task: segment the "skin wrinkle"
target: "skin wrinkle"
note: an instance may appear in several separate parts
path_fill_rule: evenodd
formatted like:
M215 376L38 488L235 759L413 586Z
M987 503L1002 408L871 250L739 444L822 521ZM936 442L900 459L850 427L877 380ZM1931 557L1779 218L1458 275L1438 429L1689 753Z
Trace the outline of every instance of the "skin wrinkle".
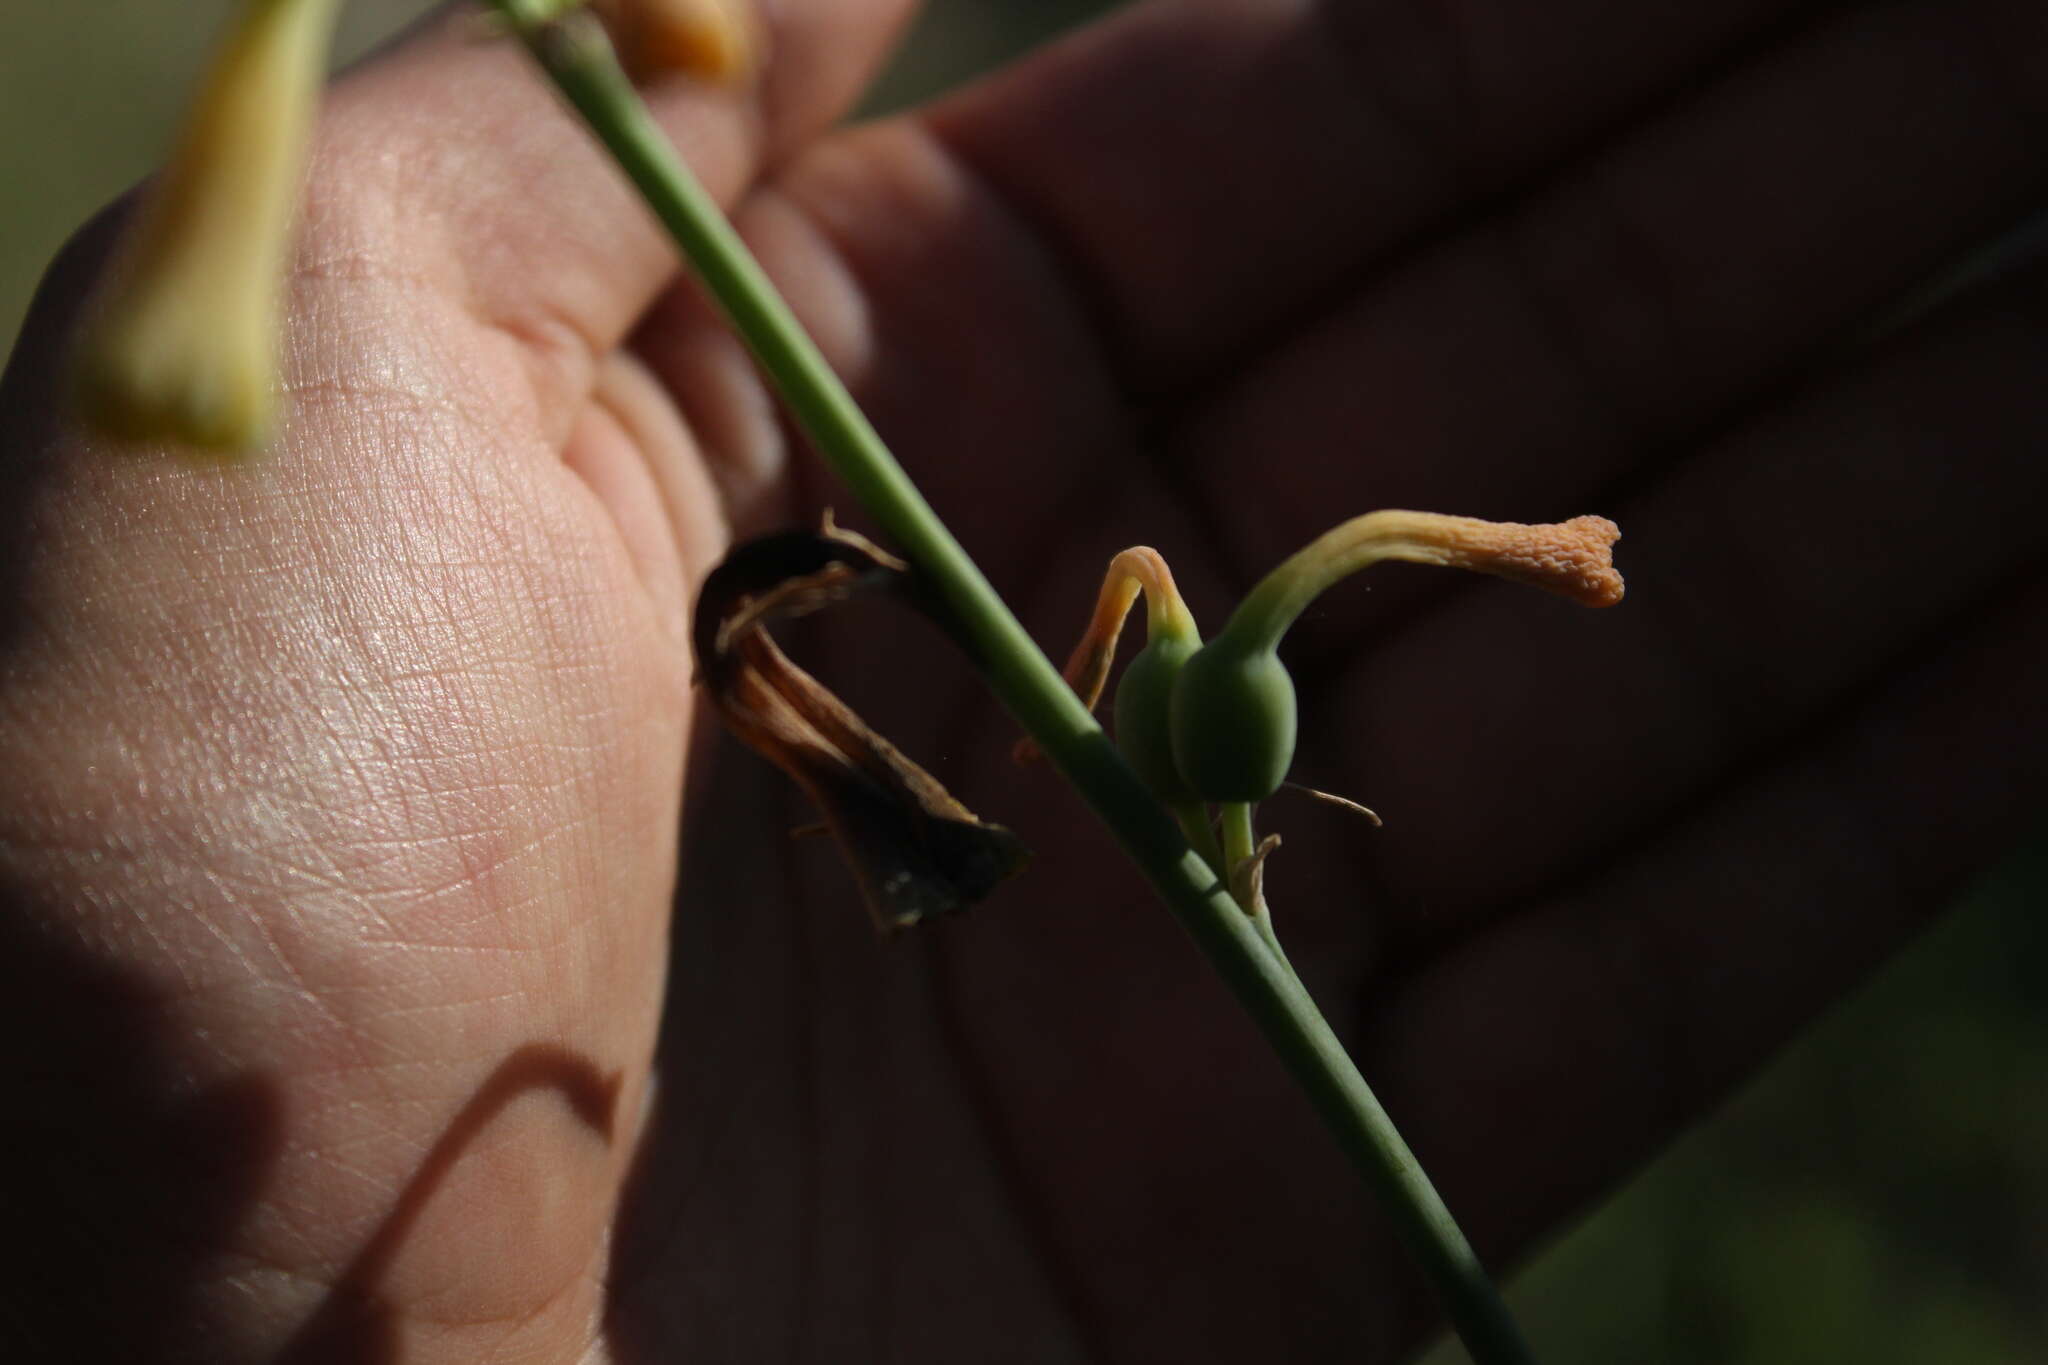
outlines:
M1538 219L1504 221L1481 247L1499 252L1499 271L1538 334L1548 339L1565 363L1558 365L1560 405L1577 416L1573 425L1589 433L1588 445L1613 451L1615 459L1652 439L1641 413L1631 410L1628 390L1601 367L1602 353L1586 313L1588 292L1550 289L1532 241ZM1651 264L1654 249L1643 234L1626 226L1616 209L1591 195L1581 195L1577 203L1601 202L1602 243L1627 243L1628 250L1601 253L1610 268L1606 280L1613 292L1601 299L1602 309L1658 318L1650 345L1662 344L1660 358L1676 360L1677 310L1665 281L1669 275Z
M1047 1209L1036 1207L1038 1196L1025 1155L1017 1150L998 1097L986 1080L993 1072L985 1051L976 1049L968 1036L958 973L952 969L943 944L933 941L925 948L923 965L937 1016L937 1035L995 1173L995 1178L1034 1263L1066 1321L1067 1334L1080 1345L1085 1365L1101 1365L1109 1360L1105 1313L1094 1297L1086 1275L1063 1248Z
M345 845L353 853L345 865L328 857L326 879L334 895L344 903L352 902L382 920L373 909L386 895L395 894L409 899L424 889L409 869L389 882L376 876L379 867L400 867L396 854L405 848L430 846L414 831L418 821L409 815L392 829L382 858L374 856L379 844L352 833ZM361 828L364 817L352 813L354 803L311 797L279 807L278 813L289 825L278 830L270 847L296 854L274 860L271 868L321 880L321 873L307 863L338 829ZM379 792L399 800L401 812L409 811L413 793L374 779L352 753L353 745L337 746L359 777L363 794L359 805L363 811L376 810ZM447 843L458 844L469 832L444 836ZM381 756L387 766L393 756L387 749ZM396 932L388 920L383 921L386 932Z
M1811 345L1810 337L1830 332L1831 327L1802 325L1797 328L1773 326L1764 329L1785 352L1781 359L1769 351L1752 348L1738 353L1775 362L1765 366L1750 362L1725 377L1708 372L1700 386L1709 388L1712 400L1722 405L1742 402L1745 395L1757 397L1768 393L1790 373L1794 373ZM1700 420L1698 414L1703 410L1697 397L1683 403L1674 403L1669 382L1644 383L1655 375L1644 375L1638 365L1641 348L1631 345L1627 365L1617 368L1623 357L1619 349L1610 353L1610 360L1600 368L1609 375L1634 368L1636 388L1645 392L1626 405L1647 417L1634 425L1644 438L1638 448L1650 450ZM1756 90L1782 91L1794 72L1806 75L1808 86L1854 65L1832 50L1820 47L1823 36L1840 36L1831 28L1820 35L1807 35L1796 61L1791 56L1782 56L1771 65L1774 73L1768 81L1754 75L1742 85L1750 93L1744 96L1743 110L1756 106ZM1694 303L1695 319L1684 329L1686 334L1699 338L1694 347L1723 344L1731 330L1728 323L1714 314L1726 314L1732 305L1716 296L1703 295ZM1606 185L1619 173L1608 168L1616 166L1626 169L1632 182L1641 185L1652 175L1659 176L1659 185L1669 178L1668 167L1661 161L1646 159L1642 154L1611 150L1603 153L1596 179ZM1419 296L1399 309L1404 314L1444 313L1453 303L1466 310L1484 309L1489 317L1500 311L1500 303L1490 298L1463 301L1445 298L1440 288L1425 305L1420 299L1421 279L1428 264L1420 262L1409 277L1415 281L1410 288ZM1583 438L1571 439L1569 460L1583 461L1589 451L1622 449L1598 432L1587 432ZM1549 193L1521 212L1543 222L1559 215L1553 206L1575 202L1561 191ZM1460 252L1469 255L1472 248L1453 246L1433 253L1435 276L1456 279L1459 269L1452 264ZM1667 116L1654 137L1669 142L1672 127L1690 128L1699 115L1685 117L1675 112ZM1548 364L1543 348L1515 345L1511 356L1518 368L1526 364L1530 356ZM1394 499L1413 505L1426 505L1426 496L1404 486L1395 492ZM1707 93L1716 110L1724 113L1733 98L1724 91ZM1380 339L1371 333L1363 337L1332 337L1332 342L1341 340L1349 344L1372 346ZM1526 473L1510 472L1502 487L1503 496L1528 478ZM1533 235L1565 242L1577 240L1572 233L1546 230ZM1586 295L1599 295L1606 288L1579 277L1579 290ZM1212 412L1189 424L1191 429L1199 432L1217 419ZM1315 648L1316 642L1307 632L1296 648L1305 651ZM1537 451L1532 449L1532 458L1524 463L1526 469L1541 469L1546 462L1533 458ZM1806 306L1816 312L1827 305L1817 298ZM1555 442L1565 442L1572 424L1567 423ZM1257 421L1261 408L1241 419L1245 422ZM1820 62L1815 53L1825 50L1830 53L1827 63ZM1637 234L1640 239L1650 240L1647 227ZM1548 437L1534 444L1544 447L1554 443ZM1714 306L1705 314L1698 312L1702 304ZM1689 131L1686 136L1694 143L1701 140ZM1796 293L1803 300L1810 291ZM1292 520L1275 516L1265 520ZM1343 633L1347 638L1355 634L1347 629ZM1872 59L1865 58L1861 65L1868 66ZM1779 320L1775 315L1768 320L1774 324ZM1788 310L1775 305L1779 314ZM1554 399L1554 394L1546 393L1546 399ZM1613 391L1612 380L1605 387ZM1753 322L1749 330L1757 330ZM1393 284L1398 287L1400 276Z
M1400 877L1377 845L1353 845L1357 874L1371 890L1371 903L1382 908L1380 952L1374 966L1373 981L1414 977L1428 970L1430 964L1457 950L1460 944L1494 930L1502 919L1514 916L1516 906L1563 894L1574 881L1619 855L1637 836L1649 817L1629 825L1610 842L1578 858L1534 886L1523 885L1508 902L1446 905L1441 887L1429 892ZM1380 697L1391 690L1374 681L1371 663L1361 668L1332 674L1324 690L1337 695ZM1470 601L1484 589L1475 583L1457 594ZM1390 819L1405 825L1397 806L1389 800ZM1654 606L1639 599L1629 609L1651 612ZM1356 758L1340 767L1356 769ZM1385 657L1398 657L1396 646Z
M377 735L379 731L376 726L360 726L360 722L351 722L347 729L352 729L352 731L366 731L372 735ZM463 875L468 880L478 880L485 871L477 865L467 869ZM393 772L397 772L397 765L391 764L391 755L397 751L397 747L391 747L383 757L383 762L387 768ZM450 702L454 702L459 706L463 706L463 692L457 689L457 692L452 692L445 698ZM524 850L522 847L515 847L503 855L507 862ZM443 796L450 793L446 788L440 788L440 790L430 790L430 792L422 792L422 794L434 794L434 796ZM472 838L477 833L487 833L487 831L477 831L468 831ZM436 714L443 709L437 706L433 709ZM470 729L475 729L475 723L472 719ZM411 708L400 708L410 712ZM494 755L483 755L483 757L494 757ZM461 757L461 755L451 755L451 757ZM420 712L420 714L426 714L426 712Z
M214 915L201 911L197 918L249 966L249 979L267 984L266 995L281 989L292 997L293 1005L312 1010L322 1029L322 1045L362 1048L366 1041L364 1035L343 1013L327 992L317 987L286 943L284 935L263 916L244 916L245 930L262 949L271 970L256 961L254 952L244 948ZM302 910L291 917L290 926L304 936L305 917ZM262 895L271 889L258 878L250 878L247 888ZM215 886L235 879L223 872L217 872L208 880ZM318 939L308 934L310 951L318 952ZM219 897L215 903L234 903L233 897Z
M1120 394L1135 393L1135 386L1116 373L1115 307L1109 291L1094 280L1090 266L1078 243L1065 238L1044 205L1035 205L1019 185L1010 183L975 156L970 140L958 132L944 104L917 117L913 122L959 175L971 181L979 194L1016 228L1017 237L1031 244L1048 276L1060 284L1056 297L1064 301L1074 321L1073 330L1086 341L1090 369L1100 368L1110 376L1110 384Z
M1908 879L1895 874L1899 843L1890 837L1871 838L1870 824L1878 809L1863 793L1881 789L1864 775L1844 775L1840 770L1840 750L1846 737L1862 732L1863 714L1876 699L1867 694L1837 711L1843 718L1792 754L1772 754L1765 762L1794 769L1817 766L1822 780L1830 782L1838 789L1827 807L1847 812L1845 822L1852 831L1839 843L1875 855L1880 863L1863 879L1871 888L1873 900L1883 899L1881 889L1903 887ZM2048 579L2036 566L2018 590L1998 594L1990 608L2001 612L2029 591L2037 593ZM1738 775L1720 789L1700 798L1705 805L1718 805L1757 786ZM1671 979L1683 981L1693 978L1692 967L1701 961L1696 945L1666 948L1671 960L1688 968ZM1569 885L1540 896L1530 912L1531 918L1555 919L1557 901L1569 895ZM1954 636L1942 643L1921 640L1905 651L1910 657L1942 659L1949 656ZM1680 927L1675 921L1667 925L1646 921L1642 933L1663 929L1656 937L1663 940ZM1669 834L1653 832L1634 842L1645 847L1647 856ZM1695 1035L1690 1042L1690 1056L1719 1051ZM1901 932L1909 921L1903 911L1910 897L1893 896ZM1596 865L1630 867L1626 859L1599 859ZM1695 1060L1691 1070L1702 1075L1711 1073ZM1672 827L1684 831L1691 822L1671 821ZM1970 630L1959 633L1975 636L1982 614ZM1844 803L1839 799L1844 791L1854 798ZM1713 1071L1725 1077L1725 1063ZM1419 976L1434 975L1426 966ZM1623 876L1640 875L1624 870Z
M720 523L720 542L761 533L795 518L780 505L788 480L789 441L774 400L741 343L704 312L701 301L673 289L655 302L630 342L630 350L671 393L691 446L699 453ZM750 217L745 202L735 210L734 225L759 258L769 257L750 233ZM709 567L704 564L689 576L693 582Z
M503 1336L485 1348L481 1361L492 1362L507 1360L544 1360L553 1358L553 1351L546 1356L529 1355L507 1356L520 1334L529 1330L544 1317L559 1310L562 1304L580 1294L592 1303L600 1301L603 1288L602 1278L592 1264L587 1263L569 1274L559 1288L546 1294L528 1310L503 1320L488 1318L470 1321L455 1319L429 1319L433 1325L445 1328L504 1326ZM594 1339L599 1314L593 1309L586 1312L585 1341L572 1349L577 1355L587 1350L590 1339Z
M202 853L210 847L235 845L233 840L217 837L224 821L208 827L190 831L174 831L158 826L157 836L150 841L152 861L161 861L167 836L178 849L177 866L184 869L170 885L189 884L192 888L159 914L144 916L136 922L155 937L171 962L182 962L183 955L170 952L169 926L178 923L194 923L221 943L233 960L246 964L252 980L269 980L276 972L264 970L257 956L261 949L300 989L300 995L319 1008L322 1002L303 989L305 982L261 920L248 921L244 927L258 936L254 945L219 921L209 907L220 899L216 894L200 894L200 888L212 888L237 879L234 868L218 865L209 868ZM202 993L204 983L187 975L182 984L188 998ZM174 761L161 770L174 772L180 769ZM260 877L251 877L251 884L260 884ZM197 742L188 735L187 748Z
M1696 826L1703 815L1752 790L1769 785L1767 774L1830 751L1862 726L1864 716L1909 660L1944 658L1976 621L2047 578L2035 567L2017 585L2001 584L1985 592L1964 614L1962 626L1948 625L1900 643L1888 658L1814 708L1810 715L1786 722L1779 737L1750 746L1743 760L1704 786L1687 791L1651 810L1599 848L1584 852L1489 915L1473 919L1462 918L1448 935L1409 939L1383 975L1395 979L1421 979L1441 971L1468 943L1482 940L1506 921L1550 915L1576 891L1642 859L1645 852ZM1885 839L1870 845L1889 861L1899 857L1896 839ZM1864 821L1873 818L1868 801L1858 800ZM1931 899L1935 888L1922 888L1921 902ZM1712 1050L1695 1038L1694 1053ZM1673 961L1695 961L1697 953ZM1694 1065L1696 1074L1707 1074L1704 1066Z
M1133 392L1166 404L1225 385L1278 341L1313 324L1333 300L1353 296L1369 280L1398 266L1427 232L1526 187L1535 174L1610 140L1625 118L1642 114L1645 102L1669 97L1657 87L1689 72L1718 70L1734 52L1788 26L1784 4L1753 3L1700 9L1662 8L1593 81L1577 68L1603 60L1600 47L1579 42L1550 53L1562 17L1537 21L1532 32L1516 35L1522 45L1543 50L1554 67L1489 72L1496 87L1475 110L1475 136L1490 147L1464 189L1455 189L1439 169L1416 159L1413 147L1379 127L1384 113L1348 122L1324 113L1315 120L1329 146L1357 148L1338 163L1379 189L1373 196L1342 202L1345 251L1335 268L1313 282L1269 288L1243 344L1222 349L1212 340L1173 338L1167 345L1181 372L1172 375L1125 355L1130 345L1117 345L1112 359ZM1117 316L1138 306L1171 313L1170 299L1119 300L1094 284L1102 272L1095 262L1110 246L1080 207L1102 196L1069 203L1077 188L1066 168L992 157L973 94L943 104L935 117L982 169L1053 252L1076 267L1067 273L1094 304L1104 337L1128 341L1129 326ZM1359 109L1358 80L1322 73L1341 70L1327 41L1283 45L1279 61L1297 54L1315 67L1306 77L1290 71L1285 87L1291 103L1305 86L1330 92L1333 107ZM1354 14L1389 13L1368 7L1323 4L1315 8L1317 26L1342 27ZM1626 31L1627 13L1582 16L1578 29ZM1055 56L1025 64L1045 84L1057 83L1062 64ZM1076 79L1077 98L1094 104L1102 94ZM1146 31L1135 12L1128 23L1111 22L1109 30ZM1278 243L1271 255L1281 261L1304 254ZM1198 237L1205 231L1198 217L1184 230ZM1076 49L1101 40L1082 35L1071 41ZM1004 76L1005 90L1030 82ZM1146 55L1179 59L1179 52L1152 53ZM1376 47L1361 37L1352 47Z
M1473 102L1469 55L1475 23L1471 11L1485 7L1489 0L1316 0L1311 9L1320 32L1329 39L1328 50L1342 61L1335 87L1353 98L1366 121L1391 129L1409 146L1413 163L1439 169L1454 194L1470 195L1467 140L1462 133ZM1392 21L1396 31L1412 41L1386 41L1387 18L1397 11L1403 18Z
M858 133L860 140L794 166L777 191L810 229L801 242L825 256L822 267L777 260L785 276L822 269L850 284L855 301L838 309L864 324L860 330L834 329L824 338L838 345L826 356L860 393L872 419L885 427L899 405L890 392L891 383L921 387L927 378L886 331L875 331L875 311L862 301L875 296L879 281L890 287L898 326L915 326L910 295L927 264L924 247L971 234L992 239L1001 251L975 243L976 260L1033 303L1032 328L1056 339L1070 359L1071 382L1087 386L1090 427L1068 437L1119 449L1127 442L1128 410L1108 374L1103 338L1064 264L1012 201L945 133L937 115L895 120ZM855 223L938 218L912 239L892 241L854 231ZM1030 590L1020 566L982 552L982 570L1010 590ZM945 470L921 470L928 496L945 506ZM941 297L933 307L951 307L952 300Z
M444 436L433 444L446 447L469 443L471 433L502 420L499 415L450 397L436 403L382 381L330 377L326 378L294 378L290 397L302 416L332 410L337 414L346 414L348 424L363 433L359 443L366 451L397 444L370 436L373 427L394 433L404 432L407 445L422 446L421 418L452 419L450 425L462 435L459 441ZM366 493L372 490L366 485L354 491Z
M696 579L686 546L705 538L722 548L730 537L714 509L712 526L684 490L690 481L676 470L697 449L691 433L656 381L626 350L619 350L603 363L590 405L564 453L564 463L591 498L591 510L602 515L632 567L666 640L680 659L688 647L691 606L685 587ZM695 700L684 696L678 703L687 711ZM618 459L620 449L639 454Z

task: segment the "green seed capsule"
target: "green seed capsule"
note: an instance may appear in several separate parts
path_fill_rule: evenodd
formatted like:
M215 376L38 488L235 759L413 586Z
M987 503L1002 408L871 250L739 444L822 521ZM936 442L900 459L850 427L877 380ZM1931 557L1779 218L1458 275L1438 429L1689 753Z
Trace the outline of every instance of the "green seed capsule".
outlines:
M1290 767L1297 736L1297 701L1291 678L1270 646L1241 647L1227 632L1189 657L1174 684L1171 702L1171 744L1178 772L1201 799L1214 802L1257 802L1279 789Z
M1199 646L1194 640L1156 634L1127 665L1118 686L1114 705L1115 737L1118 749L1155 795L1169 804L1183 804L1196 799L1175 764L1170 735L1171 698L1176 677Z

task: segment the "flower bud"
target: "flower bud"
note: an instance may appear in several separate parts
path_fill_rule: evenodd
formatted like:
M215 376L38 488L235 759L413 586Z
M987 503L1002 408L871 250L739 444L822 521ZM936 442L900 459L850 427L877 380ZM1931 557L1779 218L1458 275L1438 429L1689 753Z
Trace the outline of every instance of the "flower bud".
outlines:
M1153 634L1143 649L1127 664L1118 685L1113 708L1115 743L1120 753L1155 795L1171 804L1184 804L1198 798L1181 775L1172 752L1170 719L1172 692L1180 671L1199 646L1189 635Z
M1211 802L1256 803L1278 791L1292 764L1298 732L1298 704L1292 679L1273 650L1227 631L1193 654L1180 669L1171 694L1171 741L1175 766L1198 798Z
M1113 556L1105 574L1094 613L1065 666L1064 677L1091 713L1096 708L1109 677L1125 619L1141 593L1147 602L1147 644L1127 666L1116 695L1114 708L1117 748L1155 795L1173 804L1193 799L1173 766L1168 732L1170 692L1180 665L1200 644L1199 632L1163 557L1150 546L1133 546ZM1031 761L1040 755L1036 743L1028 738L1019 741L1013 752L1018 761Z

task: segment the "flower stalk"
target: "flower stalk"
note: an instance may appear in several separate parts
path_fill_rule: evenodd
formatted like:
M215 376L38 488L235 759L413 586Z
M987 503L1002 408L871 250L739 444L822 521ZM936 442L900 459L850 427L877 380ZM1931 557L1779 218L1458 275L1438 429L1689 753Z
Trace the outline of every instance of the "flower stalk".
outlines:
M1455 1326L1478 1365L1509 1365L1531 1359L1515 1324L1471 1248L1313 1001L1140 776L1126 762L902 470L717 208L654 124L594 22L580 12L544 20L542 0L492 0L640 192L828 463L932 586L992 690L1106 824L1204 952L1276 1051L1366 1182L1381 1196L1399 1234L1439 1292Z

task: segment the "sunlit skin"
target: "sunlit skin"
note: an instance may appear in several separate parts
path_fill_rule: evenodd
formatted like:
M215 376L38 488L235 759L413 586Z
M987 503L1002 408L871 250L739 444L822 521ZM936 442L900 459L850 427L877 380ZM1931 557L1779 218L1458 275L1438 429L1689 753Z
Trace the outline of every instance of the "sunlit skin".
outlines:
M692 589L735 536L814 520L833 498L637 206L522 63L460 13L343 80L322 121L290 297L288 422L272 459L242 472L110 456L53 410L59 363L113 234L88 228L51 274L0 393L0 999L18 1181L0 1331L23 1359L711 1361L1392 1361L1432 1323L1428 1299L1330 1144L1193 950L1050 771L1009 765L1013 732L953 655L910 618L860 610L787 635L790 651L976 811L1029 841L1034 864L965 919L879 944L836 858L779 772L709 736L687 686ZM2023 270L1872 349L1843 348L1861 321L2048 189L2048 10L1942 0L1813 9L1773 0L1304 6L1217 0L1143 5L929 111L833 133L908 13L903 0L783 0L755 89L659 86L660 113L934 501L1049 648L1063 649L1117 548L1157 546L1199 621L1217 624L1260 574L1348 514L1410 506L1537 523L1595 509L1625 527L1626 603L1595 613L1500 583L1393 565L1320 598L1284 650L1302 699L1297 780L1368 800L1387 827L1280 793L1259 818L1286 837L1264 884L1282 938L1485 1256L1505 1265L1623 1177L1911 934L2022 829L2048 776L2042 274Z

